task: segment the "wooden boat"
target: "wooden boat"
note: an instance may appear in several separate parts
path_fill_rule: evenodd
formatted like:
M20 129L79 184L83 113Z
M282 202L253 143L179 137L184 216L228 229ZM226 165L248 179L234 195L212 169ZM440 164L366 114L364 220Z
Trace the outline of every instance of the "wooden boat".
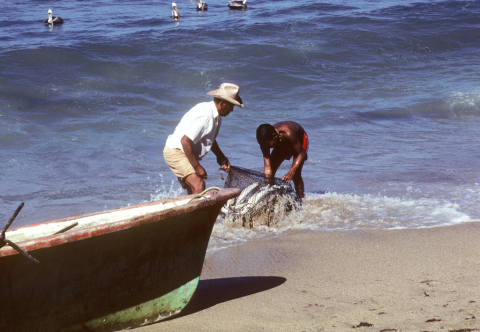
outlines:
M240 189L226 189L218 191L210 191L200 197L192 195L92 214L58 220L17 228L6 232L6 239L16 244L40 263L35 263L21 255L10 246L5 244L0 250L0 331L109 331L149 324L179 313L190 300L197 286L202 269L209 239L220 209L227 200L239 195Z

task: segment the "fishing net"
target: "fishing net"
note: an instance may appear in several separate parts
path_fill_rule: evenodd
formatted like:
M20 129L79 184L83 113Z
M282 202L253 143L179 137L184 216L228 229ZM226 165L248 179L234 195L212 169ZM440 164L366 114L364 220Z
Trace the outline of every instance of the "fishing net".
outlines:
M229 200L221 210L221 215L231 227L239 226L250 228L261 225L272 226L276 224L286 216L286 214L300 207L301 201L290 184L278 178L272 178L267 181L263 173L232 165L225 181L224 188L237 188L242 190L241 194L237 197Z

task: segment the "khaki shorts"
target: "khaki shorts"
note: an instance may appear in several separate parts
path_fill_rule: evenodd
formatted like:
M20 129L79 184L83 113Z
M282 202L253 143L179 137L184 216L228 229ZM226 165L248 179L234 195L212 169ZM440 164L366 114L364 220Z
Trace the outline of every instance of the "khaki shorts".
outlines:
M183 151L179 149L171 149L165 146L163 153L165 161L169 167L182 184L183 185L185 178L191 174L196 173L193 167L190 163L188 159Z

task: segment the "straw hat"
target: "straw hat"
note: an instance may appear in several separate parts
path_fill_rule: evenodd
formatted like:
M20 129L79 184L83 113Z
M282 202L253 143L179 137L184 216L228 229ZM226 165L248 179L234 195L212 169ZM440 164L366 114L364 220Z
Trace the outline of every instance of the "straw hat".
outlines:
M235 105L239 106L243 108L244 107L243 102L239 95L238 96L239 90L239 86L229 83L222 83L219 88L219 89L209 91L207 94L216 98L218 98L229 102Z

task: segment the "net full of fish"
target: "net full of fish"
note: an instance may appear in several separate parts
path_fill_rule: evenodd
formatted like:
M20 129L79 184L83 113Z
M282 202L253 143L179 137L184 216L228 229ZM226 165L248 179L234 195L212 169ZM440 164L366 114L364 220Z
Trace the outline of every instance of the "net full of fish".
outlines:
M222 209L220 215L226 220L234 226L241 226L251 228L261 225L272 226L276 224L290 212L299 208L301 204L301 201L289 183L276 178L271 181L266 182L263 173L258 172L239 167L232 166L225 182L225 188L238 188L242 190L241 194L237 197L228 201Z

